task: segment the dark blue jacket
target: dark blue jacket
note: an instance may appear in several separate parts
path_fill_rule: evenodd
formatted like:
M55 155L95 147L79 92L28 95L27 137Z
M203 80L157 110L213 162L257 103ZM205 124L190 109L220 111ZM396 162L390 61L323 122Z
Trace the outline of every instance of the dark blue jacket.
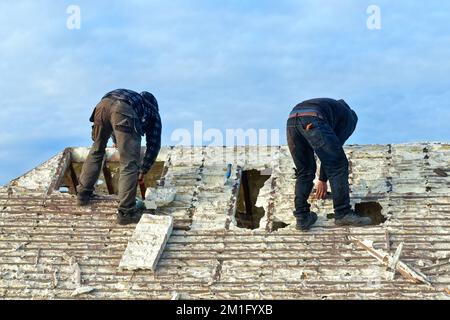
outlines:
M304 101L300 103L293 108L292 112L308 112L315 111L323 116L335 133L342 145L343 145L355 128L358 118L356 114L344 100L337 100L329 98L317 98ZM322 167L321 166L319 180L323 181L327 181L327 177Z
M339 136L340 128L346 127L347 122L353 122L356 114L349 106L344 100L337 100L329 98L317 98L304 101L300 103L294 107L293 111L312 110L316 111L322 115L337 135Z

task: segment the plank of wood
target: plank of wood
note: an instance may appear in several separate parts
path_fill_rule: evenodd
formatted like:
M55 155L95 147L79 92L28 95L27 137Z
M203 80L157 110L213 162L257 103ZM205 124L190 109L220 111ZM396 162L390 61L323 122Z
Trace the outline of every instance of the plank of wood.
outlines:
M68 187L72 188L73 192L76 194L78 194L77 189L77 187L79 183L78 178L75 171L73 166L72 163L70 163L68 168L70 172L70 178L69 180L71 185Z
M112 175L110 170L105 163L103 166L103 169L102 169L105 180L105 181L107 188L109 194L111 195L115 193L114 186L112 182Z
M399 262L400 256L403 249L404 244L402 241L397 248L392 260L391 260L389 264L388 269L387 279L392 281L393 280L394 280L395 275L398 262Z
M353 236L349 236L349 240L353 242L357 246L364 249L369 252L369 254L376 258L379 261L387 266L389 266L393 261L394 257L380 250L373 248L373 242L369 240L361 240ZM409 280L415 283L422 283L432 286L431 282L424 274L417 270L415 270L401 261L397 261L396 270L404 277Z

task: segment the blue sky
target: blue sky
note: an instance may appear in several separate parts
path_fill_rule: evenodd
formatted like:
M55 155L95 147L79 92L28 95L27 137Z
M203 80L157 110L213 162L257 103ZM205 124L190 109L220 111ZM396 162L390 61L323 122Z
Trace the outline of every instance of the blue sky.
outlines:
M356 131L348 143L392 143L426 141L449 141L450 133L450 2L437 0L419 1L310 0L274 1L261 0L145 1L59 1L19 0L0 2L0 185L41 163L67 146L90 146L90 113L103 94L112 89L122 87L153 92L158 99L163 123L163 144L171 145L170 135L177 128L192 129L194 120L203 120L204 127L224 130L228 128L279 128L283 144L286 115L297 102L314 97L344 98L357 112L360 120ZM81 8L81 30L70 30L66 27L67 7L73 3ZM374 4L381 8L381 30L369 30L366 25L368 6Z

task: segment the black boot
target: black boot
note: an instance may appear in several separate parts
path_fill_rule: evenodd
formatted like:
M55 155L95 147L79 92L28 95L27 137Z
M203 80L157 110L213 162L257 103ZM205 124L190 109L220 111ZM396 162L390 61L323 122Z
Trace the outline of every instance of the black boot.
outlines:
M345 215L341 218L336 218L335 221L335 225L340 226L364 226L371 225L373 220L369 217L363 217L356 213L352 211Z
M89 193L81 194L83 193L78 193L77 198L77 205L80 206L86 206L90 203L94 196L93 193Z
M308 212L310 213L304 213L297 217L296 229L298 230L305 231L309 230L312 226L317 220L317 214L313 212Z
M141 210L134 208L134 209L128 212L126 212L118 211L117 222L120 225L137 224L140 220L141 217L143 213L142 210Z
M80 194L80 192L77 196L77 205L80 206L86 206L90 204L93 199L99 198L99 195L95 194L96 193L84 194Z
M77 206L87 206L90 202L91 198L90 197L86 197L80 198L82 197L77 197Z

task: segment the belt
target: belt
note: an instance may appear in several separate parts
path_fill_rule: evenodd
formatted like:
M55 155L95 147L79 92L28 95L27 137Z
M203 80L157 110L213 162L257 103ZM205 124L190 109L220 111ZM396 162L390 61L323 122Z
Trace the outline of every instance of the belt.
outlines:
M320 114L316 112L293 112L289 115L289 119L294 118L305 116L310 116L317 117L323 120L325 120L324 119L321 114Z

